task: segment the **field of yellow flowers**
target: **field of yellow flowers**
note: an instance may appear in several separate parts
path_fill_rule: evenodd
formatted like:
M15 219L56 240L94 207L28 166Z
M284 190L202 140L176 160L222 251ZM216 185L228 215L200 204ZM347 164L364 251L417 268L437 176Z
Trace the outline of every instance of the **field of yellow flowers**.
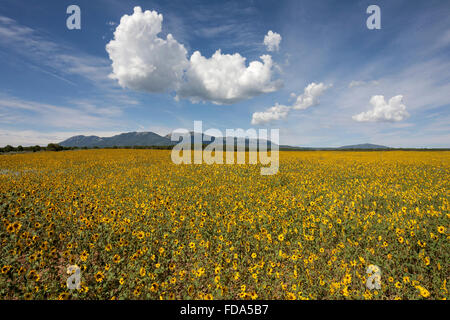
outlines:
M449 299L448 283L450 272L449 200L450 152L280 152L279 174L262 177L259 165L176 165L171 162L169 150L81 150L61 152L43 152L0 156L0 269L0 299ZM66 285L68 265L78 265L81 270L81 288L70 291ZM381 288L370 290L366 287L367 269L372 263L381 269Z

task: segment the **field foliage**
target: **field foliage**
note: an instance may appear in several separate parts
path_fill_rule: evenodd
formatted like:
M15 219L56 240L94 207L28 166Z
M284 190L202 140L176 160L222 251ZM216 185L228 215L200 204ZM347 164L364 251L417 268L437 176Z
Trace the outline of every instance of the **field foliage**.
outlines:
M31 153L0 156L0 298L5 299L439 299L448 298L449 262L449 186L450 152L318 152L281 152L279 173L272 176L260 176L260 165L173 165L168 150L122 150L118 149ZM381 273L381 290L366 289L367 267L372 264L380 267ZM81 268L81 289L67 290L67 266L76 264Z

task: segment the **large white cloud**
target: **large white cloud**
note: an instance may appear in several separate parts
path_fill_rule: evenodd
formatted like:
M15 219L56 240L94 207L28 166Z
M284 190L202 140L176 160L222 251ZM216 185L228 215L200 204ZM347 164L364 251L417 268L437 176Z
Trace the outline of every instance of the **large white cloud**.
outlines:
M187 60L187 52L183 45L179 43L169 34L166 39L158 37L162 27L163 16L155 11L144 11L139 7L135 7L132 16L124 15L121 19L119 25L114 33L114 39L107 44L106 49L112 62L113 71L112 77L116 79L122 87L126 87L136 90L151 92L175 91L178 97L191 99L193 102L208 101L218 104L229 104L253 97L260 94L278 90L283 85L280 80L272 80L274 64L270 55L261 55L261 61L252 61L246 66L246 59L238 53L232 54L222 54L219 49L209 58L204 57L198 50Z
M264 43L266 46L268 51L278 51L279 49L279 45L282 39L281 35L275 32L272 32L270 29L267 34L264 38Z
M371 97L370 104L374 107L371 110L355 115L352 117L355 121L364 122L381 122L386 121L391 122L400 121L410 116L406 110L406 107L403 103L403 95L398 95L391 98L387 104L383 95L376 95Z
M291 94L291 98L295 98L295 102L290 106L281 105L277 103L273 106L262 112L257 112L253 113L251 123L254 125L266 123L277 120L285 119L288 115L291 110L302 110L319 104L319 98L326 90L333 85L326 85L322 83L317 84L313 82L307 86L304 90L303 94L299 95Z
M127 87L131 89L152 92L161 92L176 89L183 76L183 73L188 64L186 56L187 52L183 45L177 42L170 33L166 39L158 37L162 27L163 16L155 11L145 11L144 13L140 7L135 7L132 16L124 15L114 33L114 38L106 45L106 49L112 62L112 66L113 72L111 77L118 80L119 84L123 87Z
M228 54L223 54L218 50L209 58L203 57L199 51L194 52L190 59L190 64L186 72L186 77L187 81L183 83L178 93L181 98L189 98L195 102L203 100L211 101L218 104L227 104L232 103L255 96L262 93L273 92L280 88L281 82L271 80L273 63L270 55L265 55L261 56L262 62L258 61L252 61L247 68L245 61L247 60L238 53L232 55Z

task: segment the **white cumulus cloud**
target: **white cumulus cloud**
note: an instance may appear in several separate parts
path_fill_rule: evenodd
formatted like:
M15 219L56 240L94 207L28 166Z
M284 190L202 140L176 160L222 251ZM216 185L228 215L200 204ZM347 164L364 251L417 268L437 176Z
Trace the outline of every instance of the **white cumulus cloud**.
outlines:
M194 102L209 101L218 104L229 104L253 97L260 94L276 91L282 86L281 80L272 80L274 64L270 55L261 55L261 61L252 61L246 66L246 58L237 53L233 54L222 54L219 49L209 58L203 56L199 51L195 51L188 60L187 51L170 33L165 40L158 36L162 29L163 16L155 11L144 11L139 7L135 7L133 15L123 15L114 34L114 39L107 44L106 49L112 62L113 73L111 77L118 80L121 86L136 90L151 92L157 92L176 91L176 98L187 98Z
M188 63L186 56L187 52L183 45L177 42L170 33L165 40L157 36L162 30L163 16L155 11L145 11L144 13L140 7L135 7L132 16L124 15L114 33L114 38L106 45L106 49L112 62L112 66L113 72L111 77L118 80L121 86L136 90L152 92L162 92L175 89L182 77L184 69L187 67Z
M254 125L266 123L277 120L285 119L288 115L291 110L301 110L306 109L312 106L318 105L320 103L319 98L325 91L333 85L326 85L322 83L317 84L313 82L308 85L304 90L303 94L297 96L297 95L292 92L290 96L295 99L294 103L290 106L281 105L277 103L273 106L262 112L257 112L253 113L251 123Z
M272 32L270 29L267 34L264 38L264 43L266 46L268 51L272 51L271 52L280 50L279 49L279 45L282 39L281 35L275 32Z
M317 83L313 82L304 89L304 93L298 96L297 97L292 107L294 109L299 110L306 109L312 106L318 105L320 101L319 102L319 98L326 90L333 85L326 85L322 83Z
M391 98L387 104L383 95L376 95L371 97L370 103L373 107L373 109L363 112L352 117L355 121L364 122L380 122L387 121L393 122L400 121L410 116L406 110L406 107L403 103L403 95L398 95Z
M270 55L265 55L261 56L262 62L258 61L252 61L247 68L245 61L247 60L238 53L232 55L228 54L222 54L220 50L217 50L210 59L201 55L200 51L195 51L190 58L190 64L186 72L186 77L187 81L183 83L178 93L181 98L189 98L195 102L202 100L211 101L218 104L227 104L250 98L258 94L272 92L278 90L281 86L281 81L271 81L273 63Z
M285 119L290 111L290 107L282 105L277 104L274 106L269 108L265 111L261 112L257 112L253 113L252 118L252 122L251 120L252 125L256 125L258 124L265 123L277 120Z

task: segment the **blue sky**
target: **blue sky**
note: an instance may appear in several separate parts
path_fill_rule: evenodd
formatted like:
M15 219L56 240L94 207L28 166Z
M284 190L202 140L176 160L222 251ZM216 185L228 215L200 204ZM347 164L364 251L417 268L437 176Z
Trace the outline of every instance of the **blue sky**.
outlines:
M337 146L367 142L397 147L450 147L450 3L446 1L330 1L140 1L113 0L83 1L39 1L1 0L0 8L0 145L43 145L80 134L106 136L129 131L153 131L164 135L177 128L192 129L194 120L203 120L203 128L280 128L280 143L301 146ZM73 3L81 8L81 30L68 30L66 26L66 8ZM381 30L369 30L366 26L367 6L377 4L381 10ZM270 51L263 41L269 30L281 35L277 50ZM165 78L165 71L157 78L155 73L166 68L181 70L179 74ZM161 22L156 14L150 17L133 10L135 6L163 15ZM171 34L176 50L168 45L167 34ZM163 42L161 49L149 49L149 45ZM122 24L121 17L127 14L131 18ZM161 32L150 36L154 30L160 24ZM110 52L105 49L108 43L112 43ZM270 65L262 56L270 56ZM119 25L123 29L114 35ZM192 58L197 50L198 60Z

